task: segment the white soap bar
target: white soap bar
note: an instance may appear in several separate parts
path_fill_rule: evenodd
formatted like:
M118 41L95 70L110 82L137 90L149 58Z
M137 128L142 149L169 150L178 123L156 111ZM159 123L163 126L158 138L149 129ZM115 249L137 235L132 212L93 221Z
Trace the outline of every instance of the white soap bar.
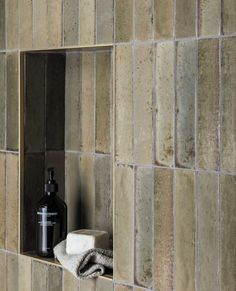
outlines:
M90 249L95 248L108 249L109 247L109 236L107 232L106 231L90 230L82 229L80 230L79 230L68 233L67 237L66 248L66 252L71 255L74 254L80 254Z

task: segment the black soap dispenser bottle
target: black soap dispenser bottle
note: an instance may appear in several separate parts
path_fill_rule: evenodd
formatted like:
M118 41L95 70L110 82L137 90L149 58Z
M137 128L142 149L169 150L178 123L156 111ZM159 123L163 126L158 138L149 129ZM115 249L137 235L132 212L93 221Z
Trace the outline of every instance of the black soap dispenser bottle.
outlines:
M67 232L67 207L64 201L59 198L57 194L58 190L58 185L54 179L54 169L49 167L48 172L48 180L45 186L45 194L39 202L38 201L37 210L36 243L36 247L37 255L43 257L50 258L54 257L53 250L54 246L58 243L66 238Z

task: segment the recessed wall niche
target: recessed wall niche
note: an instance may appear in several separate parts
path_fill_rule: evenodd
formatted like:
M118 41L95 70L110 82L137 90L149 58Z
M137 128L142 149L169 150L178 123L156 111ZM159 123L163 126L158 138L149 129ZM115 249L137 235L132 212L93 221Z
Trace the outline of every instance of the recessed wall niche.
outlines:
M21 52L21 129L20 140L21 158L20 162L21 178L21 253L33 253L35 249L35 209L38 201L44 193L44 185L46 178L47 168L53 166L55 170L55 177L59 184L59 195L66 201L68 208L68 231L84 228L107 230L110 235L111 248L113 231L112 216L112 157L113 153L112 138L112 97L113 85L112 74L113 68L111 47L98 47L58 50Z

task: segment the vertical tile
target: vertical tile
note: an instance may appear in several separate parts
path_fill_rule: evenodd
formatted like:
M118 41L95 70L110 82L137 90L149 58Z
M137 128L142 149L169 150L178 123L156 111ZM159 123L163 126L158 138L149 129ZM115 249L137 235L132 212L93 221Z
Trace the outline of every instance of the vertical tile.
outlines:
M113 0L98 0L96 4L96 39L97 43L112 43L113 41L113 17L114 15Z
M81 155L79 159L79 178L80 182L81 204L81 218L82 228L93 229L94 229L95 217L95 190L94 183L95 185L94 174L94 158L92 155L88 155L84 154L86 155Z
M6 141L8 150L17 150L18 148L18 55L15 51L11 53L7 53L7 139Z
M69 272L64 269L63 272L63 291L79 291L79 283L80 281L76 278Z
M95 156L95 167L94 171L95 185L95 229L106 230L112 236L113 225L112 224L112 209L113 204L112 201L113 200L112 193L112 179L111 175L112 165L111 156L101 156Z
M80 199L79 178L78 180L79 174L79 157L77 153L67 153L65 157L65 199L67 206L70 211L68 217L68 231L72 231L78 229L80 224Z
M197 134L197 163L199 168L218 169L218 123L219 101L219 64L218 60L219 54L219 47L218 40L200 40L198 47L198 58L199 62L198 79L198 106L197 113L198 111Z
M45 55L37 54L28 54L26 57L26 75L25 98L25 104L24 119L25 117L24 128L25 133L24 136L24 146L26 152L37 152L44 151L45 145Z
M112 100L111 95L111 56L110 52L100 52L96 54L96 114L95 137L95 146L96 152L105 153L110 153L111 134L110 130L111 126L111 104Z
M48 286L47 290L50 291L60 291L64 290L62 288L62 269L58 267L51 265L50 264L48 271Z
M173 275L174 255L173 257L174 249L174 226L173 203L173 171L165 169L155 169L154 176L154 234L153 273L153 286L154 290L160 290L173 291Z
M134 171L133 167L125 166L116 166L115 171L115 191L114 195L115 203L115 207L114 211L115 219L114 224L115 222L114 233L115 237L114 244L114 276L115 280L120 280L128 282L133 284L134 264L134 231L133 227L134 223L134 219L133 214L134 210Z
M47 290L47 281L48 265L36 261L32 261L32 290L37 291Z
M45 49L48 45L47 25L48 16L47 13L47 0L36 0L35 2L34 0L33 11L33 44L34 48L44 47Z
M153 1L151 0L135 0L135 39L138 40L148 40L153 39Z
M194 189L194 180L193 173L189 171L176 171L174 179L175 189L175 285L176 291L194 291L195 289L195 222Z
M94 53L90 52L83 52L81 62L81 80L80 87L81 85L80 108L80 119L81 149L82 151L93 152L95 143L94 136L95 127L94 112L95 105L94 98Z
M0 113L1 111L0 120L0 149L4 150L5 148L5 144L6 124L6 55L5 53L1 53L0 56Z
M65 46L74 45L78 44L79 40L79 0L65 0L64 3L63 10L64 8L64 44Z
M6 47L9 49L14 49L18 48L19 42L19 5L18 0L6 0L6 31L7 35L6 40L7 42Z
M83 291L96 291L96 281L94 279L90 279L88 280L81 280L80 283L80 289L78 290Z
M236 46L236 38L234 37L232 38L224 39L222 42L222 57L221 68L222 76L221 81L222 87L221 116L221 165L221 169L232 172L236 172L236 163L234 158L236 154L236 148L235 144L236 134L236 124L235 120L236 102L236 85L235 81L236 75L236 58L235 54Z
M235 176L230 176L222 175L220 179L220 186L221 216L221 234L220 243L221 263L220 267L221 277L221 290L224 291L235 290L236 286L235 276L236 270L236 258L235 254L236 238L235 234L236 224L235 214L236 208L236 181Z
M133 31L133 0L116 0L115 3L115 41L118 42L127 42L131 40L132 39Z
M2 291L6 291L6 252L2 251L0 251L0 279Z
M149 168L137 168L136 179L135 217L135 280L137 284L142 286L152 288L152 260L153 254L152 250L153 234L153 211L152 207L153 203L153 195L154 189L153 180L153 169Z
M221 8L221 1L219 0L210 0L206 1L204 0L200 0L198 4L199 25L199 35L201 36L214 35L219 35L220 29Z
M6 39L5 32L5 25L6 19L5 14L6 16L5 10L6 2L5 0L1 0L0 3L0 49L4 49L6 45L5 43Z
M174 16L173 18L174 10L174 1L170 0L154 0L154 29L155 27L154 34L154 38L157 39L171 38L173 35L173 22Z
M115 153L117 160L125 162L132 162L133 158L133 118L133 105L132 70L132 48L128 45L123 46L116 46L116 62L115 85L116 89L115 96Z
M114 290L117 291L132 291L133 289L133 288L128 286L122 285L117 285L116 283L115 288Z
M153 120L152 122L153 109L152 98L154 82L153 81L153 47L150 45L140 45L135 47L135 68L134 91L134 158L137 163L153 163Z
M7 280L6 281L6 290L9 291L18 291L18 275L17 277L18 271L18 256L15 254L11 253L7 253L7 260L6 267L7 271L6 276Z
M96 291L113 291L113 281L110 279L103 277L98 277L97 281L96 282Z
M198 211L198 256L198 278L197 278L199 290L204 291L213 290L217 290L218 280L218 192L218 178L216 174L199 173L197 177L197 181Z
M7 153L6 156L6 249L13 252L17 252L18 250L18 194L18 155Z
M80 75L81 77L80 70L80 55L77 53L68 53L66 56L65 90L65 150L79 150L79 144L80 138L79 134L80 132L79 128L80 120L80 104L79 100L80 94Z
M173 165L174 141L174 126L173 122L174 104L175 92L174 69L175 59L174 50L174 43L162 43L157 45L156 52L156 118L156 162L161 165Z
M25 256L19 255L18 258L18 262L19 266L18 271L18 277L19 291L31 291L31 268L32 262L31 258Z
M79 15L80 21L79 25L80 33L79 31L80 39L80 45L91 45L95 43L95 15L96 5L95 0L80 0L79 7Z
M5 222L6 218L6 158L5 153L0 153L0 202L1 200L0 207L0 249L5 249L5 242L6 226Z
M176 7L175 28L175 36L179 38L184 37L195 36L195 22L196 16L195 18L196 8L196 4L195 0L176 0Z
M33 8L32 1L34 0L21 0L17 3L19 3L19 44L20 48L32 48L33 43Z
M223 27L222 27L224 35L225 34L235 33L236 29L236 4L234 0L223 0L222 3L222 21Z
M183 42L177 42L177 56L176 81L176 139L176 165L183 167L188 167L190 168L194 166L195 156L195 140L194 136L195 128L194 124L195 116L195 100L196 66L196 56L195 49L196 45L194 41L187 41Z

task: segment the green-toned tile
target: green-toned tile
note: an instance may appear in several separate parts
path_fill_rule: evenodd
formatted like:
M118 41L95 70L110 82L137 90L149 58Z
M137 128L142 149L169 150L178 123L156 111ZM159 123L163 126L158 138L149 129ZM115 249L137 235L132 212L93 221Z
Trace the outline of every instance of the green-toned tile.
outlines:
M18 202L18 181L19 183L18 174L18 155L9 153L6 156L6 249L13 252L17 252L18 250Z
M95 129L94 106L95 108L94 95L94 53L90 52L83 52L81 59L81 80L80 87L81 85L80 108L80 136L81 138L80 143L80 147L82 151L90 152L94 152L95 140L94 133Z
M96 281L93 279L89 279L87 280L81 280L80 283L80 289L78 290L83 291L96 291Z
M47 290L47 284L48 268L48 264L44 264L36 261L32 261L32 290L36 291L40 291Z
M98 277L97 281L96 282L96 291L113 291L113 281L110 279L103 277Z
M236 76L236 60L235 56L236 44L236 38L235 37L231 38L227 38L222 41L222 51L221 76L222 74L221 82L222 86L221 115L221 154L220 161L221 159L221 169L226 170L232 172L236 172L236 162L234 158L232 158L236 156L236 147L235 143L236 137L236 124L235 120L236 104L236 84L235 80Z
M5 242L6 226L5 222L6 218L6 158L5 153L0 153L0 202L1 200L0 207L0 249L5 249Z
M96 39L97 43L112 43L113 41L113 21L114 13L113 4L114 6L113 0L98 0L96 4Z
M80 281L74 277L71 273L65 270L63 270L63 289L64 287L63 291L79 291L79 283Z
M222 25L223 33L226 34L235 33L236 31L236 2L233 0L223 0L222 3Z
M199 30L198 32L200 36L213 35L218 35L220 31L220 27L221 9L221 1L219 0L210 0L206 1L204 0L200 0L198 4L199 26Z
M178 37L184 37L195 36L195 23L196 19L195 15L196 11L196 1L194 0L176 0L176 6L175 27L175 36Z
M4 251L0 251L0 279L2 291L6 291L6 253Z
M156 116L156 163L163 165L173 165L174 139L174 126L173 122L174 104L175 93L174 72L174 64L175 62L174 57L175 51L174 43L169 42L167 43L162 43L157 45L156 52Z
M6 141L7 149L10 150L17 150L18 148L18 55L15 51L11 53L7 53L7 136Z
M19 44L20 48L32 48L33 42L33 0L19 0Z
M7 33L6 42L6 47L9 49L14 49L18 48L19 44L19 1L17 0L7 0L5 1L6 5L6 35Z
M115 41L118 42L126 42L131 40L133 35L133 0L116 0L115 3Z
M120 280L128 282L132 284L134 280L133 276L134 272L134 231L133 227L134 223L133 211L134 207L134 171L133 167L125 166L115 166L115 191L114 195L115 203L114 202L115 207L114 212L115 217L114 224L114 234L115 238L114 243L114 276L115 280Z
M196 51L195 53L196 43L193 41L186 41L182 42L177 42L177 53L176 84L176 164L181 167L190 168L194 166L195 156L195 137L194 139L195 129L194 123L195 117L195 97L196 75L197 66L196 57Z
M6 38L5 33L5 2L6 2L5 0L1 0L0 3L0 49L4 49L5 47L5 42Z
M6 127L6 57L5 53L1 53L0 56L0 113L1 111L0 120L0 149L4 150L6 145L5 141Z
M236 258L235 254L236 238L235 234L236 224L236 218L235 214L236 210L236 180L235 176L228 176L224 175L226 176L221 176L220 182L220 186L221 216L221 234L220 243L221 263L220 267L221 281L221 290L226 291L235 290L236 288L235 273L236 275Z
M121 285L116 284L114 290L115 291L132 291L133 289L133 288L129 286Z
M30 257L19 255L18 258L18 262L19 266L18 271L18 277L19 291L31 291L31 269L32 261Z
M153 1L151 0L135 0L135 39L138 40L146 40L153 39Z
M115 99L115 152L117 160L127 162L133 162L133 121L132 123L133 115L133 100L132 93L133 95L132 80L132 48L128 45L123 46L116 46L116 75L115 84L116 88Z
M154 0L154 22L155 32L154 37L155 39L170 38L173 36L173 14L174 8L173 10L174 2L171 0Z
M219 47L218 40L201 40L198 45L198 67L198 107L197 112L198 112L197 135L197 164L199 168L218 169L218 123L219 101L219 63L218 59L219 55Z
M66 77L65 86L65 150L79 150L80 130L79 131L80 116L79 112L80 108L79 100L81 87L80 89L80 55L77 53L68 53L66 56L66 72L65 79Z
M58 267L51 265L48 270L48 285L47 290L50 291L60 291L64 290L62 288L62 269Z
M153 114L153 110L152 97L154 84L153 79L153 45L139 45L135 47L134 55L135 57L135 67L134 90L134 158L135 162L145 164L145 163L149 164L153 163L153 120L152 122Z
M74 45L78 44L79 40L79 0L65 0L64 3L63 10L64 8L64 44L65 46Z
M198 276L197 280L198 288L202 291L217 290L218 280L218 192L218 178L216 174L210 174L201 172L197 175L197 179L196 183L197 187L198 211L198 221L197 225L198 229L198 243L197 241L198 249Z
M6 290L9 291L18 291L18 275L17 277L18 271L18 256L15 254L11 253L7 253L6 259L6 279L7 277L6 284Z
M95 43L95 21L96 15L95 17L96 4L96 0L80 0L79 5L79 33L80 45L91 45Z
M152 262L153 254L152 250L153 234L153 214L152 207L153 203L154 183L153 169L149 168L137 168L136 176L135 213L135 280L137 284L143 286L151 288L152 286Z
M175 291L194 291L195 289L195 221L194 188L194 176L192 172L188 171L176 171L174 179L175 190L175 259Z
M153 286L154 290L158 290L173 291L173 285L174 245L174 226L173 203L173 171L165 169L155 169L154 175L154 179L155 183L154 186L154 251L153 256L154 260L153 271Z
M111 118L111 105L112 101L111 90L111 60L111 56L110 52L106 52L102 53L97 53L96 56L96 108L95 143L95 148L96 152L105 153L110 153L110 146L111 134L110 130L111 126L110 122Z

